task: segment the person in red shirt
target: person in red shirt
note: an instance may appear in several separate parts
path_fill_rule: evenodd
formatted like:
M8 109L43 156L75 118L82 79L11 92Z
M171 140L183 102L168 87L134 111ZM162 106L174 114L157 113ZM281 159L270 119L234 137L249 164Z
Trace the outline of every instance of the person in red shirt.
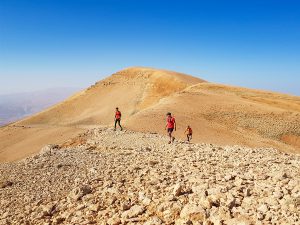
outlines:
M187 137L187 140L189 143L192 138L192 132L193 134L192 128L188 125L185 131L185 133Z
M168 134L170 139L169 142L170 145L172 141L173 143L175 139L176 138L172 136L172 132L175 131L176 131L176 124L174 116L173 118L170 112L168 113L167 114L167 121L165 129L167 129Z
M114 130L116 130L116 129L117 122L120 127L122 132L123 129L120 123L121 119L121 113L118 108L117 106L116 108L115 117L115 121Z

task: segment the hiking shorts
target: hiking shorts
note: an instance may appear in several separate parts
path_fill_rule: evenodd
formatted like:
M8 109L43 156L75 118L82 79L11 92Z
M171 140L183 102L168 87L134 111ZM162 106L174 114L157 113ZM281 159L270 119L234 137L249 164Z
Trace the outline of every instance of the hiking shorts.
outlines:
M172 133L174 129L175 128L169 128L167 129L168 133Z

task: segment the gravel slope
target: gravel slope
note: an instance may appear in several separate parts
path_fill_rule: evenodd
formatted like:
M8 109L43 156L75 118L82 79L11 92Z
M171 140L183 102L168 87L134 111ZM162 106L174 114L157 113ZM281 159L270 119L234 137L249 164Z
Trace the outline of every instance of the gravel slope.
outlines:
M167 138L158 134L142 133L130 131L114 131L108 128L96 128L86 132L60 146L45 146L38 155L17 162L0 164L0 224L300 224L300 159L299 155L285 154L273 149L253 149L236 146L216 146L208 144L190 144L178 141L171 145L167 145Z

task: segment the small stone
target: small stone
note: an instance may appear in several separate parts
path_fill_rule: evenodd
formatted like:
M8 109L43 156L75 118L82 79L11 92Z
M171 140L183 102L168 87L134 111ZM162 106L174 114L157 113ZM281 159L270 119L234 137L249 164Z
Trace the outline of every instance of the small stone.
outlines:
M262 212L258 212L257 215L256 215L258 220L262 220L266 217L265 216Z
M0 188L4 188L9 187L13 185L13 182L12 182L8 180L6 181L4 181L0 182Z
M145 209L143 206L135 205L133 206L128 210L122 213L122 218L133 218L138 216L144 213Z
M230 209L232 209L236 204L236 199L234 198L230 199L228 199L226 203L226 206Z
M200 200L199 204L205 209L210 209L212 206L212 202L207 199L204 199Z
M40 150L39 154L42 155L50 153L54 150L60 149L59 148L59 146L54 144L50 144L45 146Z
M257 209L257 211L261 212L265 214L267 212L268 212L269 209L267 205L265 204L260 205Z
M254 223L247 218L246 218L240 217L242 218L235 218L229 219L225 221L225 224L240 225L253 225Z
M229 181L234 179L235 177L232 175L227 175L224 177L225 181Z
M139 202L140 200L143 204L143 205L147 206L150 205L151 201L151 199L150 199L147 197L146 197L144 193L140 192L139 193Z
M53 220L54 223L58 224L63 223L64 220L65 222L65 218L60 216L59 217L55 217Z
M281 191L275 191L274 193L273 191L273 196L278 199L282 199L284 195Z
M69 195L70 198L76 201L80 199L84 196L92 192L92 190L90 186L88 185L84 185L80 187L78 187L76 188L71 191Z
M162 223L161 219L159 219L159 218L155 216L155 217L150 218L149 220L144 223L144 225L161 225Z
M150 147L146 147L145 150L147 151L151 151L152 149Z
M38 218L42 218L47 216L51 216L52 214L53 209L54 211L55 205L51 204L47 205L44 205L39 207L39 209Z
M204 209L200 206L195 205L191 204L186 204L180 213L180 218L185 219L187 219L193 221L204 221L206 217L206 213Z
M276 180L277 181L281 181L287 178L288 178L288 176L286 172L281 172L277 174L274 176L275 181Z
M87 207L92 211L95 212L99 211L100 207L100 205L98 204L92 204Z
M10 215L8 214L10 213L6 212L5 213L4 212L0 218L3 219L4 219Z
M181 184L179 183L178 183L174 186L173 191L173 195L178 197L179 196L182 194L183 188Z
M126 202L122 204L122 210L125 211L130 209L131 207L131 203L130 202Z
M158 165L158 161L155 161L151 160L150 162L149 160L149 165L152 166L156 165L157 163Z
M208 196L207 200L208 200L210 205L212 206L219 207L220 205L220 196L218 195L212 195Z
M114 216L107 220L107 224L110 225L117 225L121 224L121 221L118 215L114 215Z
M246 188L244 190L243 188L243 193L245 197L249 197L251 194L251 193L250 189Z

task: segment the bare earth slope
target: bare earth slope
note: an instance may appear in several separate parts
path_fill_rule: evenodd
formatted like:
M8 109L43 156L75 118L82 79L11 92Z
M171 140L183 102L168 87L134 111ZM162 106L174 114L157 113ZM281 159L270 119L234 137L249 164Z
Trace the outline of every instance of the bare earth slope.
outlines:
M75 135L91 125L104 124L109 124L113 122L115 106L119 106L125 120L137 112L155 104L163 97L168 96L189 86L204 81L194 77L179 73L169 71L138 67L123 70L97 83L86 90L75 95L63 102L43 112L23 120L0 129L0 162L16 160L39 151L45 144L52 143L60 143L62 140L61 133L66 136L66 140ZM65 132L66 129L72 132ZM48 138L50 132L51 138Z
M97 83L86 90L78 94L56 106L44 112L20 122L22 124L51 124L72 125L76 124L85 125L89 124L93 125L99 123L106 124L111 123L114 116L114 110L115 106L119 106L122 111L124 118L128 118L141 110L154 105L162 98L169 96L190 86L204 81L200 79L174 72L144 68L130 68L118 72L107 78Z
M63 143L64 141L69 139L84 131L84 129L73 127L46 126L38 126L34 127L26 126L13 126L11 127L4 127L0 129L0 162L7 162L12 161L19 160L33 154L37 153L42 146L53 143Z
M300 152L300 98L286 95L249 89L209 83L201 83L189 87L169 97L162 99L159 103L136 114L129 118L126 123L129 128L142 131L153 131L160 132L163 128L165 111L171 111L175 116L178 123L178 132L177 136L183 138L183 132L187 125L191 125L194 131L194 141L221 144L237 144L249 146L272 146L282 150L296 152ZM143 121L148 121L146 125Z
M224 147L207 144L189 144L177 141L172 145L167 145L167 138L161 135L128 131L115 132L110 128L97 128L89 131L60 146L47 146L37 155L17 162L0 164L0 224L101 224L141 224L148 225L171 224L218 224L231 225L246 224L300 224L300 178L299 174L300 160L298 155L282 153L274 149L260 148L254 149L236 146Z
M165 115L169 111L174 114L178 123L178 130L175 134L177 138L183 138L183 130L189 123L194 131L194 141L221 144L239 144L254 147L258 146L265 147L275 147L283 151L300 152L300 97L209 83L200 79L183 74L170 71L139 67L124 69L97 83L88 89L41 113L4 128L0 128L0 140L6 140L5 145L0 141L0 161L11 161L36 152L45 144L41 140L49 135L47 130L49 126L56 129L54 133L62 128L78 132L82 129L97 125L113 125L114 109L117 105L122 112L123 117L122 121L125 126L132 130L164 133ZM20 145L16 145L15 138L20 129L27 134L17 140ZM11 151L16 153L21 150L20 156L16 154L9 158L4 158L2 154L9 155ZM30 142L36 147L32 148L26 145L20 150L21 143ZM40 144L34 145L37 140L29 140L38 133ZM61 143L61 138L56 140L54 134L51 143ZM26 126L26 131L18 126Z

